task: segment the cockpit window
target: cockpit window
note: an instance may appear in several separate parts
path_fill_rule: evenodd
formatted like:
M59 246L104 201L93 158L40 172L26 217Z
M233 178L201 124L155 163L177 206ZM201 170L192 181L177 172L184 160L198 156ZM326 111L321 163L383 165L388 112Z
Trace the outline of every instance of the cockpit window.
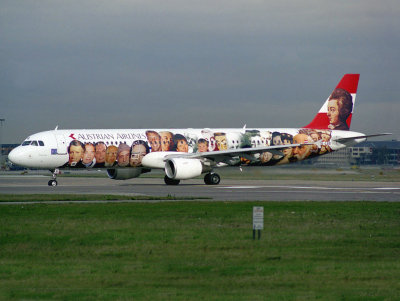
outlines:
M22 146L30 145L32 141L24 141L22 144Z
M38 142L40 146L44 146L44 142L42 141L38 141Z
M31 145L35 146L39 146L38 145L37 141L32 141Z

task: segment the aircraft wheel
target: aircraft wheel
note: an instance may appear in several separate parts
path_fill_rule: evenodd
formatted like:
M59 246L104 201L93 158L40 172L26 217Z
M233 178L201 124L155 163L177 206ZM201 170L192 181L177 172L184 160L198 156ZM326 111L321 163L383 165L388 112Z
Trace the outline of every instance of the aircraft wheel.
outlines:
M204 177L204 183L208 185L212 184L211 183L210 178L210 174L206 174Z
M167 176L165 176L164 179L165 184L168 185L178 185L180 182L180 180L172 179Z
M54 187L58 185L56 184L58 184L56 180L51 180L48 182L48 186L53 186Z
M220 176L218 174L214 173L210 173L205 175L204 180L205 184L210 185L218 185L220 182Z

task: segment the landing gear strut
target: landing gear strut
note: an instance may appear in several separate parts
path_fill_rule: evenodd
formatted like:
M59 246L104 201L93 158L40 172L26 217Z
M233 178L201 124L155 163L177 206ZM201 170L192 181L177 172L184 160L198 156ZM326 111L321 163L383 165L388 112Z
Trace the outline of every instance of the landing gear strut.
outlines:
M48 186L53 186L53 187L57 186L58 183L57 182L56 178L59 173L60 173L59 170L60 169L56 169L52 171L52 178L50 181L49 179Z
M164 180L165 184L168 185L178 185L180 182L180 180L172 179L165 175Z
M205 184L210 185L218 185L220 182L220 176L216 173L209 173L205 175L204 180Z

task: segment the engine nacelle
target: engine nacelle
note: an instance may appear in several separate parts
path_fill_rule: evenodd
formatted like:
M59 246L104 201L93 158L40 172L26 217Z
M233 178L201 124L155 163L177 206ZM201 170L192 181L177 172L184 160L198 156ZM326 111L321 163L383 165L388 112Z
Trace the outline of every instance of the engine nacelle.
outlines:
M203 166L203 165L199 159L174 158L168 159L165 163L165 172L168 177L172 179L182 180L196 177L207 171Z
M175 156L181 154L187 154L185 153L178 152L174 152L168 151L170 152L153 152L148 154L143 157L142 162L142 167L163 169L165 166L165 160L164 162L165 157L169 155L173 155Z
M109 178L116 180L124 180L138 177L143 173L141 168L119 168L121 169L115 168L117 169L107 169L107 174Z

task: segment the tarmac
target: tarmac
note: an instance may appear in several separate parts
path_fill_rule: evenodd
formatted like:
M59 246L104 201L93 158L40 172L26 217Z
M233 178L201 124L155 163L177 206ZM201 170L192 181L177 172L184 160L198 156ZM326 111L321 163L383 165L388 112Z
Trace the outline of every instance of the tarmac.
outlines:
M130 195L161 196L171 195L181 197L207 197L211 201L374 201L381 202L385 201L394 202L400 201L400 182L347 181L312 181L304 179L296 180L248 180L244 177L243 179L222 179L220 185L205 185L202 179L195 179L183 181L178 186L168 186L164 184L163 178L137 178L125 180L112 180L107 178L93 177L58 177L58 186L52 188L46 184L51 177L42 175L23 175L3 172L0 176L0 194L107 194Z

